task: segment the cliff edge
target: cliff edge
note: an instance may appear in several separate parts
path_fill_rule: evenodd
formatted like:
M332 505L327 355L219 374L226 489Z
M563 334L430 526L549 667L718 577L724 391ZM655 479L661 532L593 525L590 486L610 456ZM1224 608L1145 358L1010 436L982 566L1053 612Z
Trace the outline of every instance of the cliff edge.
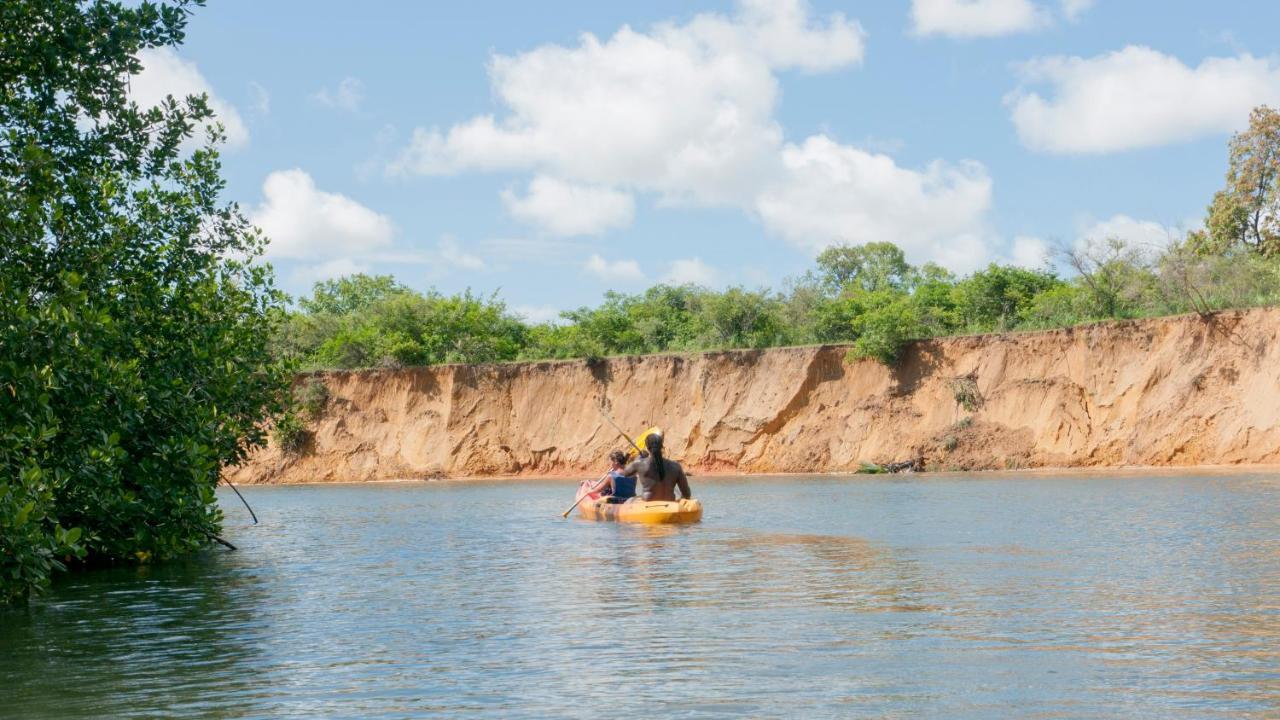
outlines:
M330 396L300 452L286 453L273 444L225 474L236 483L342 481L512 475L586 475L602 471L608 450L625 445L596 410L602 405L621 426L636 432L652 424L665 429L668 454L695 472L823 472L856 470L862 462L887 462L921 457L931 470L1139 465L1280 464L1280 309L1269 309L1108 323L1043 332L947 338L913 343L897 367L846 359L847 347L827 346L513 364L318 373Z

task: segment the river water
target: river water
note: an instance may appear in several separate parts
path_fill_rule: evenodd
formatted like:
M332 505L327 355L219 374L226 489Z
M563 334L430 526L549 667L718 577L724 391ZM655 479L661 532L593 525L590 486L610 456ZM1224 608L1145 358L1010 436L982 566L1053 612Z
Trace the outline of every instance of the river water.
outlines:
M241 548L168 565L70 574L28 609L0 613L0 718L187 717L692 717L1201 718L1280 717L1280 479L1275 475L1002 476L692 479L707 511L699 526L655 528L559 519L574 490L567 482L476 482L247 488L262 524L253 527L233 495L223 495L228 537Z

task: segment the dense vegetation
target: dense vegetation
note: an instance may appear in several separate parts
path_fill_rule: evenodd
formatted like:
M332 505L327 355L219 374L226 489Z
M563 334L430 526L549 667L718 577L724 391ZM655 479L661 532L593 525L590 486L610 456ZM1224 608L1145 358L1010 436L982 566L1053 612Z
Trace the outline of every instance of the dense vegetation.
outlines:
M1272 175L1255 170L1247 180L1239 165L1264 153L1260 146L1280 150L1280 115L1262 107L1255 113L1250 131L1233 137L1229 187L1215 197L1205 229L1156 247L1138 247L1118 238L1101 238L1062 248L1040 270L994 264L960 279L937 265L912 266L898 247L888 242L831 247L817 257L815 268L780 291L659 285L639 294L606 293L602 304L563 313L561 322L532 325L521 322L498 298L416 292L385 276L356 275L317 284L311 297L302 300L276 339L276 353L311 368L345 368L557 358L595 358L609 355L823 343L852 343L852 355L893 363L910 340L953 334L1061 327L1085 322L1248 307L1280 302L1280 233L1277 223L1280 152L1271 153ZM1070 268L1070 277L1060 277L1050 265Z
M140 108L128 99L128 78L139 71L138 51L181 43L192 0L164 6L64 0L6 0L0 4L0 333L0 604L20 600L48 584L51 573L69 562L149 562L204 548L221 526L214 491L222 465L238 461L262 436L262 420L281 409L290 375L268 352L284 299L273 287L269 269L255 261L264 241L233 206L223 205L217 144L222 136L203 97L169 99L157 108Z

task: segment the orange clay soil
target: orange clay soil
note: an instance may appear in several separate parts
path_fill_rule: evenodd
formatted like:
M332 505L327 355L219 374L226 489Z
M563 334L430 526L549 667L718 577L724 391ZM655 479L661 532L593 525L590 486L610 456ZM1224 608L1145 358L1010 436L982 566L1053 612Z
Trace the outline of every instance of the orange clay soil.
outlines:
M846 359L846 347L812 347L615 358L594 362L570 361L312 374L327 385L331 398L300 453L290 455L271 445L225 474L237 483L281 483L495 476L584 476L601 471L608 451L624 444L596 410L602 404L623 428L664 427L668 453L694 472L827 472L856 470L863 461L881 463L921 457L929 469L1280 464L1280 308L1249 311L1100 324L1045 332L948 338L914 343L896 368Z

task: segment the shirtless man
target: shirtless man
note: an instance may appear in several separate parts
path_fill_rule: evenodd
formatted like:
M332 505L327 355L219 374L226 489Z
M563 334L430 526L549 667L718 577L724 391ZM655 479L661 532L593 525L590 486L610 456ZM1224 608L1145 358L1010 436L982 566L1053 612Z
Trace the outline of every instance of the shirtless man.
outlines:
M675 488L679 487L682 498L688 499L692 497L687 478L680 463L667 459L662 456L663 440L662 435L652 434L645 438L645 445L648 454L633 461L621 472L623 476L638 478L643 500L676 501Z

